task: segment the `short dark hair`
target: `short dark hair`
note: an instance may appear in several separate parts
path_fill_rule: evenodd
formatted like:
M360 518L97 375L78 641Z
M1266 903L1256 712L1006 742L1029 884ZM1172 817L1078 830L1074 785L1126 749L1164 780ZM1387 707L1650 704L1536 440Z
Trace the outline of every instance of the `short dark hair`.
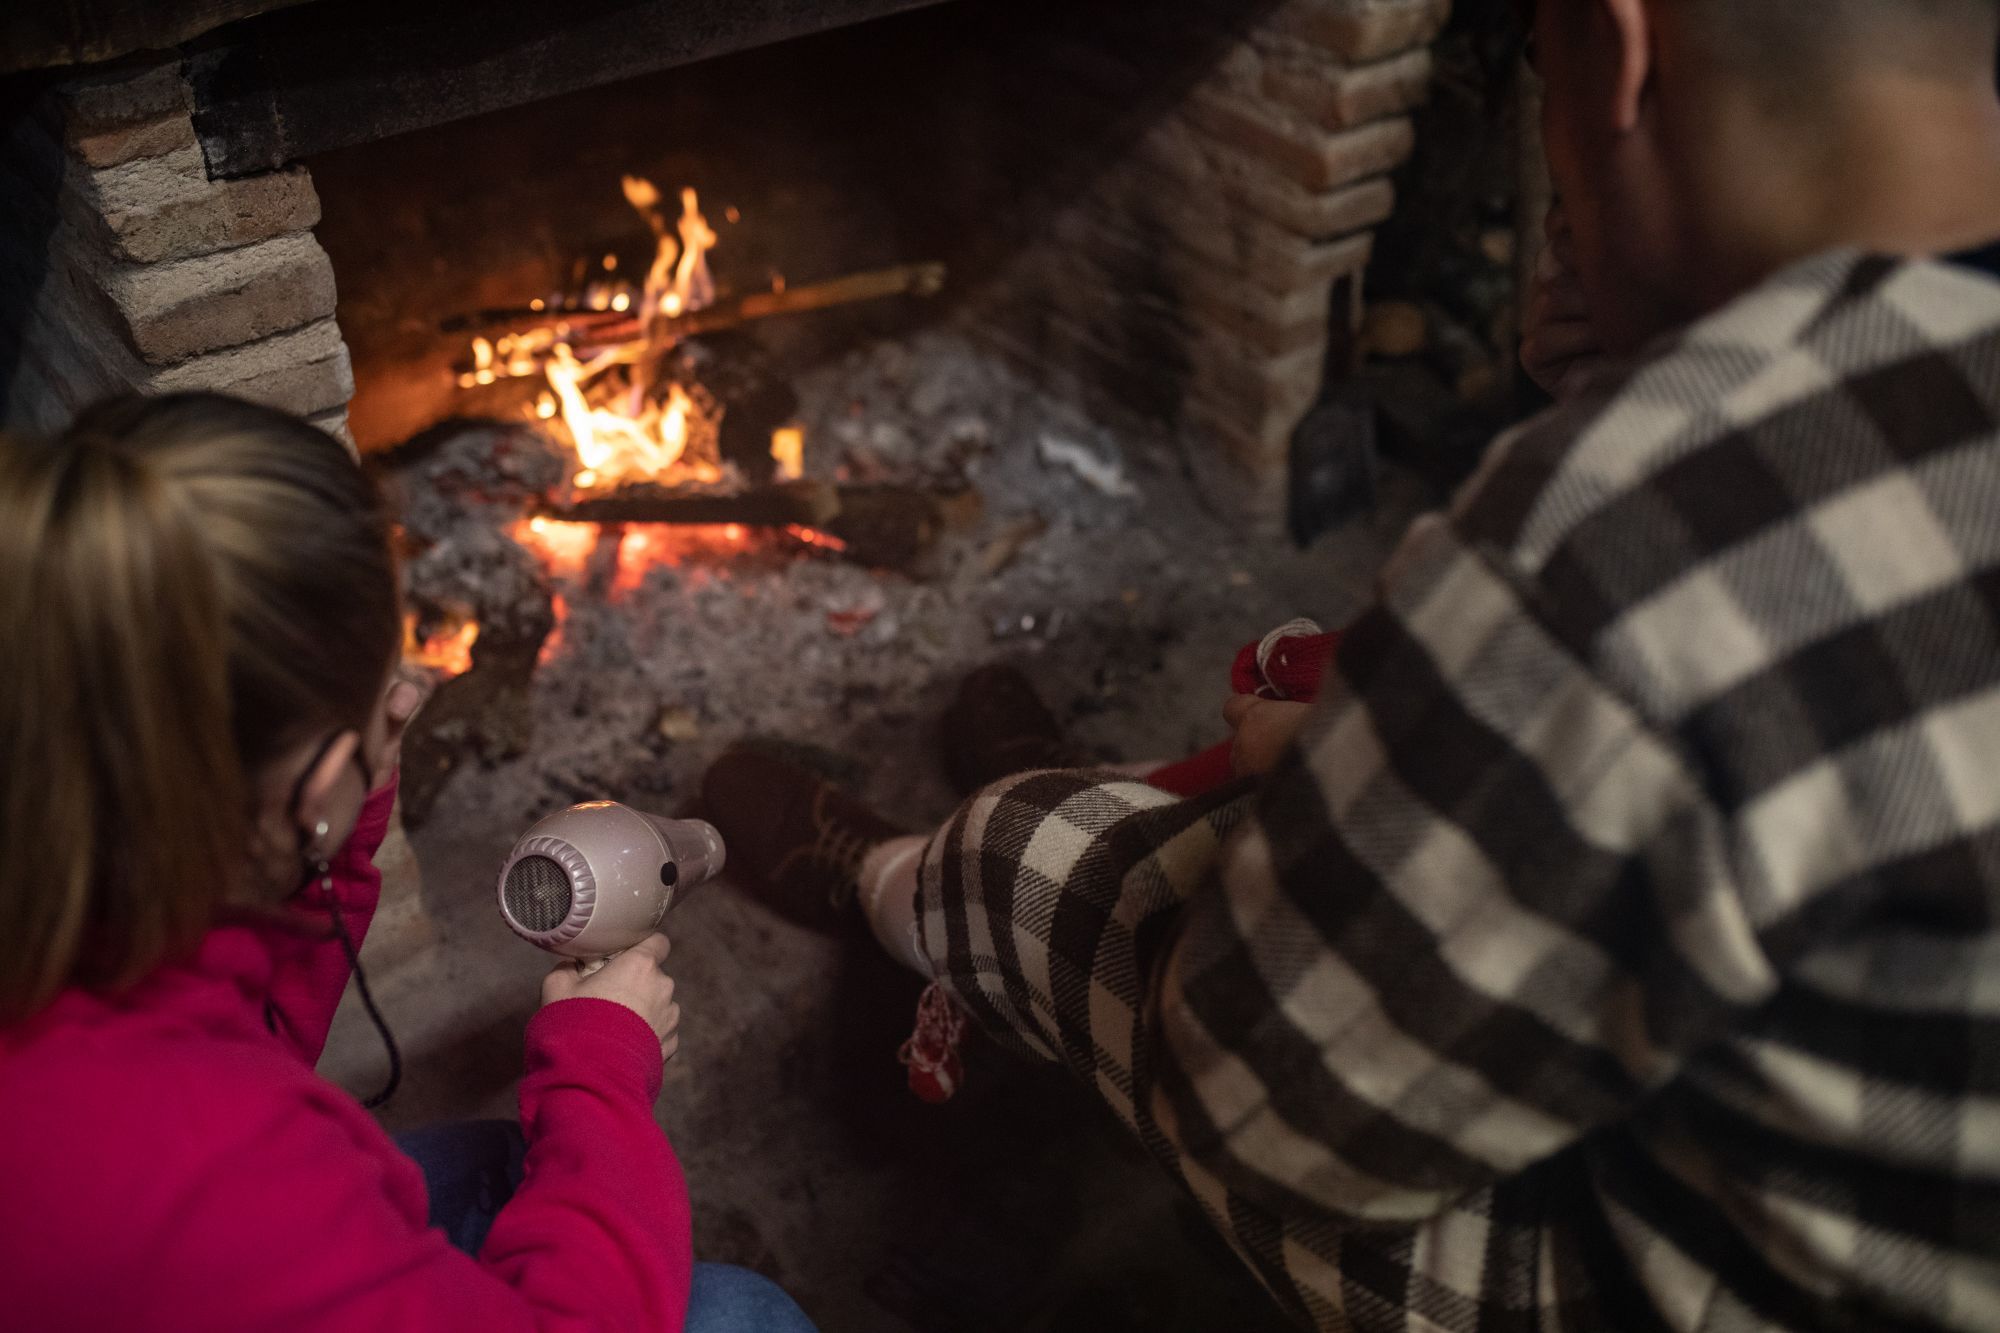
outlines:
M1889 61L1929 69L1959 68L1969 61L1991 72L1996 53L1995 25L2000 19L2000 0L1817 0L1809 4L1779 0L1677 0L1698 7L1715 26L1720 51L1746 69L1784 74L1815 66L1827 67L1851 63L1864 52L1870 61Z
M1814 63L1864 50L1892 59L1933 66L1958 65L1973 59L1991 69L2000 51L2000 0L1675 0L1701 11L1717 36L1717 51L1747 70L1788 75ZM1533 26L1541 0L1514 0L1523 23ZM1985 41L1967 42L1969 33Z

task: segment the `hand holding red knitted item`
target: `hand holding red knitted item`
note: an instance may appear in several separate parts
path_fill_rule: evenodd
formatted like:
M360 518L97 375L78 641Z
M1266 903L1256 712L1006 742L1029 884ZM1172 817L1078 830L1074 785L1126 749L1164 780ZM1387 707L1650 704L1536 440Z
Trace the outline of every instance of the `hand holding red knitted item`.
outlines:
M1303 705L1315 699L1336 652L1341 634L1323 632L1315 622L1300 618L1280 627L1258 642L1246 645L1237 655L1230 675L1234 695L1247 699ZM1256 709L1233 702L1224 711L1239 736L1189 759L1151 773L1145 778L1149 784L1182 797L1202 796L1239 776L1267 772L1303 723L1303 712L1288 706L1258 717ZM1241 726L1256 716L1250 745L1244 748Z

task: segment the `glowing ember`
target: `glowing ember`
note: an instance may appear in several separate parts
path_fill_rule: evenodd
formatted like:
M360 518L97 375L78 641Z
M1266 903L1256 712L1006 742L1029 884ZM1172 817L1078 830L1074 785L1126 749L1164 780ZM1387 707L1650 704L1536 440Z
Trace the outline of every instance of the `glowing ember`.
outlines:
M797 480L803 476L804 431L798 427L788 426L775 431L772 438L771 455L776 462L779 477L784 480Z
M837 553L845 552L849 545L841 539L826 532L796 524L786 526L785 532L795 540L810 547Z
M538 556L552 575L561 578L574 578L581 574L601 535L600 526L593 523L563 522L537 516L517 523L509 533L515 542Z
M616 571L611 586L612 595L617 596L632 592L642 584L647 573L657 563L671 563L670 559L660 558L654 549L656 540L655 534L643 527L635 526L626 529L620 540L616 561Z
M410 611L404 617L404 658L412 664L446 679L462 675L471 669L473 648L479 636L480 627L476 620L467 620L421 637L418 632L418 615Z
M567 601L561 593L556 593L551 600L554 622L552 630L544 641L537 657L537 666L545 666L560 652L569 612Z

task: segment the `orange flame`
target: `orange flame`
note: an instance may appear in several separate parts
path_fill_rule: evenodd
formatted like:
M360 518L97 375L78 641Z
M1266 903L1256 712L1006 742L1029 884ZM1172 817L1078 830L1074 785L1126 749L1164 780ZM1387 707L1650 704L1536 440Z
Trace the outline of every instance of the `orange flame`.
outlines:
M655 533L645 527L631 526L624 531L617 550L616 570L611 586L612 595L621 596L637 589L643 582L649 570L659 564L673 564L671 555L655 548L659 544Z
M793 539L806 546L838 553L845 552L848 548L847 542L827 532L797 524L787 525L785 530Z
M477 621L469 619L423 637L418 636L418 613L406 611L404 619L404 656L410 663L447 679L464 674L472 668L472 650L479 636L480 627Z
M600 537L601 529L596 523L564 522L537 516L516 523L509 534L516 543L538 556L552 575L562 578L574 578L581 574Z
M537 658L537 667L546 666L561 651L569 610L567 602L562 594L557 593L552 596L553 627L543 643Z
M641 339L582 361L570 342L556 335L528 333L502 338L497 346L477 338L473 344L474 370L460 379L467 386L493 382L497 352L502 370L509 374L540 364L550 389L532 410L539 419L563 418L580 465L574 485L582 491L663 477L683 460L696 407L681 385L669 384L664 401L637 391L594 402L586 387L612 365L639 363L652 349L653 321L696 311L714 302L716 290L706 256L718 241L691 188L681 191L681 216L671 224L661 208L662 194L648 179L627 175L622 182L626 200L646 219L655 236L656 250L636 303ZM632 291L597 287L587 300L595 308L623 312L635 308ZM606 255L605 269L615 269L615 256Z
M779 477L784 480L797 480L803 476L804 431L795 425L777 429L773 434L770 453L776 463Z
M583 471L575 480L581 489L661 476L679 461L687 446L692 402L679 384L670 384L666 403L647 402L635 412L589 405L580 383L597 366L580 363L567 343L556 345L545 370Z
M643 177L622 177L625 200L647 221L656 246L642 283L628 280L614 252L599 261L600 277L581 294L587 307L631 315L621 342L580 351L583 328L601 331L606 325L562 322L472 343L473 367L459 379L467 387L540 372L547 384L526 414L541 421L562 420L577 460L568 483L572 493L589 493L641 481L717 483L724 473L701 449L689 458L690 442L711 439L715 424L685 388L671 381L648 388L647 370L680 335L668 322L711 305L718 295L707 257L718 241L693 189L680 190L678 216L669 216L661 190ZM640 586L648 570L699 550L746 545L746 529L734 524L670 536L628 525L618 535L610 592L620 596ZM561 582L582 577L602 536L599 525L535 517L518 522L509 534ZM804 475L804 431L795 425L775 431L770 447L780 475L789 480ZM557 627L542 651L546 661L561 645L568 605L556 598ZM838 545L831 537L816 533L799 539L813 545ZM610 373L621 367L633 367L631 375Z

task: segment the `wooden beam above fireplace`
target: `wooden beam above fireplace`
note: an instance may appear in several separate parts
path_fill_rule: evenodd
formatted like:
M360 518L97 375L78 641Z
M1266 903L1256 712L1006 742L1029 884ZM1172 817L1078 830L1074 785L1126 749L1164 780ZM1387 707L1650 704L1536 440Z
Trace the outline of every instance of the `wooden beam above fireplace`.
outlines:
M455 0L413 5L405 0L323 0L226 27L188 50L187 71L195 96L194 122L212 177L232 177L267 171L315 154L924 6L940 0Z

